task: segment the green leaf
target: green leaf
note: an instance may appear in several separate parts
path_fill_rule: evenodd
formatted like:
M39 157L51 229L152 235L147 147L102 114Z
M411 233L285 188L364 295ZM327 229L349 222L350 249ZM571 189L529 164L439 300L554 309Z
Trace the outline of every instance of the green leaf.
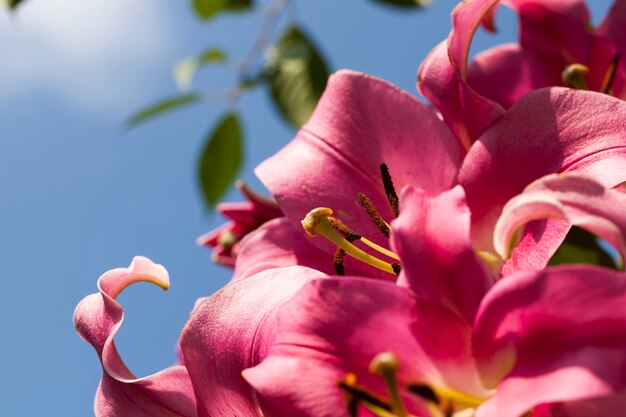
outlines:
M230 113L221 119L217 126L210 134L200 157L198 169L199 179L204 196L209 207L213 208L232 183L242 163L242 146L243 138L238 116L234 113Z
M196 93L191 93L168 98L139 111L132 116L127 123L127 127L133 127L147 120L184 106L199 102L202 98L202 96Z
M615 269L618 269L616 262L600 245L596 236L582 229L576 227L572 227L565 240L550 260L548 265L570 264L577 263L598 265Z
M285 31L279 40L268 63L266 70L270 80L270 88L271 96L281 115L296 128L300 127L308 120L324 90L329 75L326 63L312 42L299 27L292 26Z
M431 0L372 0L375 2L379 3L398 8L404 8L402 9L413 8L421 8L429 5Z
M178 63L174 69L174 77L178 87L182 90L186 90L190 88L192 83L193 78L198 69L204 65L215 63L222 63L227 60L227 56L225 52L218 48L210 48L200 55L196 57L189 58Z
M25 1L23 0L3 0L6 6L11 9L16 9L18 5L19 5Z
M244 11L252 7L252 0L193 0L193 6L196 13L199 17L206 20L212 18L218 13L227 11L232 12Z

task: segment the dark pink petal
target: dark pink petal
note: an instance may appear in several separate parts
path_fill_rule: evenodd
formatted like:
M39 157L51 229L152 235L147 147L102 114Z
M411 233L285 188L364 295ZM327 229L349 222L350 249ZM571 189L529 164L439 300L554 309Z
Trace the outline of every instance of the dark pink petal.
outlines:
M603 397L598 397L585 400L554 404L551 404L549 417L602 417L614 415L619 415L626 407L626 390L619 393Z
M98 389L95 402L95 412L98 417L116 417L139 416L150 417L197 416L194 394L187 371L184 366L174 366L144 378L136 378L126 366L117 352L113 339L123 321L123 308L114 300L122 290L135 282L144 281L155 284L165 289L169 288L169 278L166 269L144 257L135 257L129 267L110 270L99 278L98 285L100 292L86 297L79 303L74 314L74 322L79 335L95 348L101 360L103 368L103 377Z
M484 393L478 380L469 342L471 329L458 316L444 307L421 301L409 290L387 282L362 278L344 277L313 281L305 286L282 310L278 318L277 336L266 360L256 367L245 371L244 376L258 392L261 399L277 410L272 416L308 416L325 417L346 415L341 391L336 382L350 372L356 374L360 383L384 395L380 378L369 374L367 369L370 362L379 352L392 351L398 356L400 363L398 377L401 384L412 382L429 384L441 388L447 387L460 389L469 394L480 395ZM412 403L412 407L418 407L418 403Z
M535 89L549 86L562 85L561 74L564 67L562 63L547 55L523 48L517 44L505 44L490 49L475 56L469 67L468 74L468 82L476 92L498 103L508 109L522 96Z
M384 190L379 165L383 162L387 163L397 191L408 183L435 193L448 189L454 182L463 151L444 123L427 107L409 94L386 82L364 74L342 70L330 77L326 90L310 120L292 142L257 168L256 173L277 200L291 222L297 227L308 212L317 207L328 207L351 228L382 245L387 245L386 240L357 201L358 192L365 193L373 202L383 217L390 223L393 218ZM322 237L313 241L329 253L334 252L334 245L326 245Z
M542 178L528 186L523 193L509 201L505 206L494 231L494 245L497 253L505 259L509 257L509 253L515 243L513 235L529 221L547 218L566 220L569 224L584 228L607 241L626 258L626 204L626 194L620 191L605 188L593 179L575 174L554 174ZM538 265L538 269L543 267L546 264Z
M456 312L466 320L468 324L472 324L479 304L483 296L493 284L493 280L484 264L477 256L470 244L470 213L465 203L465 193L460 185L433 198L423 191L408 186L401 195L401 214L392 224L391 244L393 248L402 260L402 271L397 284L408 287L420 297L434 304L441 304Z
M468 204L472 213L472 239L477 249L492 250L493 229L505 203L520 192L533 181L548 174L563 172L579 172L593 177L606 187L611 187L626 181L626 172L623 168L626 163L626 103L603 94L560 88L548 88L534 91L523 97L491 128L476 142L468 154L459 173L459 181L466 191Z
M473 342L475 355L478 359L484 380L490 386L503 379L494 395L480 408L477 416L512 417L521 415L536 405L544 403L579 400L608 395L626 388L626 281L621 273L602 268L582 266L569 266L547 269L540 272L517 273L499 282L483 300L476 320Z
M196 393L199 416L259 416L258 405L254 391L241 377L241 372L248 367L255 366L266 357L269 346L275 338L277 309L291 298L308 280L325 276L320 272L302 267L292 267L267 270L248 278L231 283L215 294L209 297L194 310L181 335L181 348L183 357Z
M615 0L611 8L597 30L598 33L605 36L610 39L615 49L615 53L619 55L620 59L618 70L613 86L613 94L620 98L626 100L626 33L623 28L626 27L626 0Z
M502 2L518 12L520 20L520 44L525 48L543 52L562 59L568 64L585 62L588 51L591 45L590 24L590 16L588 8L583 0L506 0Z
M333 260L333 255L324 252L314 245L311 238L307 236L302 227L296 228L286 218L282 217L267 222L254 232L249 234L238 244L236 253L237 259L232 281L234 281L248 277L268 269L298 265L312 268L330 275L335 275ZM384 279L392 276L388 273L381 271L380 272L353 258L346 256L344 260L345 270L352 274L374 275Z
M466 80L462 79L457 69L452 64L448 49L448 42L444 41L435 47L424 60L418 71L418 89L439 111L445 121L464 148L468 149L477 138L503 114L504 110L501 105L482 96L467 85ZM466 43L469 49L470 38Z

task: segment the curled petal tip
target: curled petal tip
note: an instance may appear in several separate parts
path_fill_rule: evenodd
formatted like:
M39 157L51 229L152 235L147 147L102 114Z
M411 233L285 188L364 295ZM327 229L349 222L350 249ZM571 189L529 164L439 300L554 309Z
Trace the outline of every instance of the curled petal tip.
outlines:
M114 299L118 296L120 292L130 285L134 283L143 281L152 283L167 291L170 284L168 271L161 265L155 263L148 258L141 256L135 256L128 268L118 268L107 271L98 279L98 286L101 291L110 297Z

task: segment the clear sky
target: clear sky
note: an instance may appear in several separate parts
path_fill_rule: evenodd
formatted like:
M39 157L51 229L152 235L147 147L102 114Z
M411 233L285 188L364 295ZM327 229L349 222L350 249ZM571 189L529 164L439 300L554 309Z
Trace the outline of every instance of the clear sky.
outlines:
M30 0L13 16L0 9L0 331L0 408L6 416L81 417L93 415L93 397L102 371L94 350L77 336L72 325L72 312L83 296L96 291L96 278L110 268L127 266L134 255L145 255L169 269L172 287L166 292L146 284L134 285L118 298L127 313L116 343L122 356L135 375L143 376L168 366L175 360L174 345L195 299L212 293L229 280L229 270L211 264L209 250L195 246L196 237L220 224L220 217L205 212L195 180L196 158L212 122L229 108L223 102L206 103L166 116L126 133L122 122L137 108L177 92L170 73L173 64L210 46L224 46L234 58L243 56L254 40L260 24L260 15L221 17L207 25L195 20L188 3L157 0ZM334 69L349 68L380 76L415 94L416 69L429 50L448 35L453 0L433 0L433 6L421 12L396 12L367 0L299 0L280 23L295 19L309 31ZM247 140L243 179L258 187L251 170L260 162L288 142L295 133L275 115L264 89L246 95L240 103ZM516 38L516 22L511 12L503 8L498 18L499 36L479 34L472 52ZM198 84L219 91L233 81L227 71L209 69L198 76ZM597 23L610 2L593 0L593 17Z

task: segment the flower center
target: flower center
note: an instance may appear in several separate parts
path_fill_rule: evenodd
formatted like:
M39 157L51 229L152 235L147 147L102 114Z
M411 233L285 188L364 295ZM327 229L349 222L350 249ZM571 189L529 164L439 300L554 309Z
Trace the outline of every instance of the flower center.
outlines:
M399 256L392 251L377 244L351 229L340 220L332 216L333 210L326 207L319 207L310 211L301 222L304 229L311 238L321 235L336 245L337 249L334 256L334 264L337 275L346 275L343 261L346 254L351 256L367 264L392 274L399 275L401 269L399 263L395 262L399 260ZM359 193L358 201L374 223L385 237L389 238L391 227L382 217L370 199L364 193ZM380 167L383 184L391 209L396 218L399 214L398 197L386 164L381 163ZM396 261L387 262L368 253L353 244L357 240L380 254Z
M590 70L589 67L582 64L575 63L570 65L563 70L561 77L564 85L571 88L583 90L589 90L587 83L586 78ZM620 58L619 55L615 55L607 69L601 86L598 92L611 95L611 91L617 70Z
M374 357L369 366L369 371L382 377L386 388L388 398L370 390L366 387L358 384L356 374L348 373L345 377L337 382L344 395L345 403L350 415L356 417L360 406L364 407L378 417L416 417L408 412L402 396L402 392L412 394L426 402L431 417L472 417L475 409L486 400L478 398L447 388L435 388L428 385L411 383L401 386L396 375L400 365L397 356L391 352L383 352Z

